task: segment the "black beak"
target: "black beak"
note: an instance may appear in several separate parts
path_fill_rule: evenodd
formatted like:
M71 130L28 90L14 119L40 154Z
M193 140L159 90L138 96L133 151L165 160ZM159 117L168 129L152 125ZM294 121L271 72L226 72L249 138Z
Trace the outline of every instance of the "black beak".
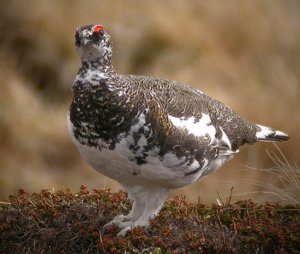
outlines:
M75 36L75 46L78 47L81 45L81 41L80 38L79 33L80 32L76 31Z

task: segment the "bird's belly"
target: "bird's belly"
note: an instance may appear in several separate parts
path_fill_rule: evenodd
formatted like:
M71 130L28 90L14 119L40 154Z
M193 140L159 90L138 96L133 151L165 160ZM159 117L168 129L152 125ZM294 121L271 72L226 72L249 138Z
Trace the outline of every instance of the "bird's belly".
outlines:
M194 174L186 175L186 172L192 171L187 166L177 167L172 167L172 165L178 165L180 162L175 156L166 154L164 159L160 159L159 156L153 155L148 156L146 163L139 165L134 161L129 160L131 151L128 147L125 140L121 140L121 142L117 144L114 150L104 149L100 150L96 148L83 145L74 140L75 144L84 160L93 168L99 172L125 185L145 185L154 186L152 185L163 187L167 189L176 189L190 184L198 180L203 172L200 170ZM170 161L172 158L172 164Z
M73 128L69 118L68 123L69 131L75 144L84 160L93 168L103 174L125 185L142 185L157 186L169 189L176 189L191 184L207 174L210 170L209 162L207 160L203 159L202 163L196 160L192 163L186 162L184 157L179 158L172 152L166 153L163 157L159 156L159 148L154 148L147 152L147 156L144 162L139 164L135 159L135 155L130 147L132 137L124 137L115 145L114 149L99 148L82 144L74 137Z

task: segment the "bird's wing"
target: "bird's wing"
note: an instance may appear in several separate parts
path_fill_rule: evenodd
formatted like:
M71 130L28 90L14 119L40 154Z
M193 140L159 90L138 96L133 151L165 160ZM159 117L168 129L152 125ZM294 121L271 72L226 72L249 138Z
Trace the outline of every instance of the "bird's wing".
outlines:
M158 137L161 142L165 142L166 149L171 146L188 150L194 149L201 150L201 155L215 151L213 156L220 155L227 155L237 152L232 146L232 142L229 137L226 122L230 118L237 118L236 114L229 108L219 102L214 100L200 91L192 88L187 85L179 83L174 81L164 80L148 77L135 76L131 75L130 80L138 80L139 85L138 89L141 89L149 110L148 118L157 133Z
M153 88L154 91L159 90L159 96L161 103L174 127L187 129L190 134L192 134L197 137L208 137L210 140L209 146L218 148L221 153L228 153L235 152L239 147L245 143L253 143L257 140L256 136L257 126L252 123L247 121L229 107L198 90L190 87L190 86L173 81L164 80L160 82L160 89Z

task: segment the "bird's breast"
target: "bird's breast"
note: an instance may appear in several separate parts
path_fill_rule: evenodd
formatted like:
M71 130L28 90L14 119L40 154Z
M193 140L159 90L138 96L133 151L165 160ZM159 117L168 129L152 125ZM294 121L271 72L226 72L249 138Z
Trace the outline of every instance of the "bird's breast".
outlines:
M127 103L120 91L112 89L106 84L100 84L96 87L81 86L74 91L74 97L70 109L70 120L73 127L73 135L80 143L99 148L100 149L104 147L106 148L113 149L120 138L120 135L129 131L131 124L137 114L137 109L128 107Z

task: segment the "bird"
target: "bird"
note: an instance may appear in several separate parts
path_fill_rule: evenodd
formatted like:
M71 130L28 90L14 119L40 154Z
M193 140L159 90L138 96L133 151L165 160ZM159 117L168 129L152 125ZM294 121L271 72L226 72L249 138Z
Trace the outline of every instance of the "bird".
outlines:
M72 87L73 96L68 115L68 127L72 140L85 162L100 173L117 181L128 194L128 198L133 201L132 210L126 215L122 214L117 216L103 227L105 231L113 225L119 228L117 236L124 236L135 227L149 227L149 220L157 215L165 202L170 191L179 188L189 185L214 172L239 152L239 147L245 144L253 144L258 141L267 141L272 142L289 140L289 136L284 132L248 121L227 106L202 92L188 85L175 81L146 76L132 75L120 75L114 70L112 59L113 46L111 37L101 24L95 24L78 27L75 32L75 45L81 60L81 64Z

